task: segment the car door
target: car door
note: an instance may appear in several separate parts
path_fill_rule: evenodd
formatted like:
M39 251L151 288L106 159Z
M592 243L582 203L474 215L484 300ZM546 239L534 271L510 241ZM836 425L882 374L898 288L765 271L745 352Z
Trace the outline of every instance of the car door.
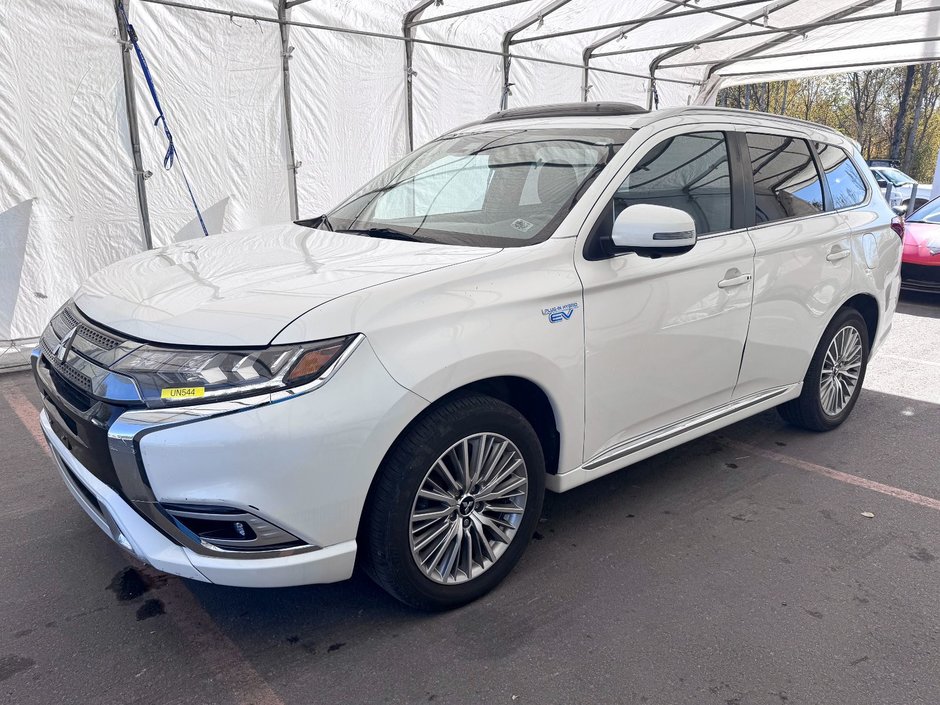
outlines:
M748 231L755 247L754 298L748 337L735 398L802 381L823 330L835 312L847 298L852 276L852 237L846 218L830 206L827 211L828 189L820 178L818 161L808 139L781 130L754 128L746 133L746 146L753 173L754 225Z
M703 124L691 131L688 126L656 131L628 158L598 204L599 215L584 247L576 256L576 266L584 288L585 364L585 460L595 460L640 435L730 402L746 338L751 299L751 278L754 251L745 229L735 228L742 192L734 178L726 124ZM699 237L693 248L684 254L654 258L631 253L609 256L601 245L618 213L636 202L676 207L692 215Z

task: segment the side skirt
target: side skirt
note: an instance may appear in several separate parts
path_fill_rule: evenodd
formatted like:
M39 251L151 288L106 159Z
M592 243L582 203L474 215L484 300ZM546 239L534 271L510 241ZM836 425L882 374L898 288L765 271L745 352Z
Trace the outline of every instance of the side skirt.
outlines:
M802 382L775 388L744 397L704 412L621 442L599 453L574 470L547 476L546 488L556 492L563 492L652 456L776 406L799 396L802 388Z

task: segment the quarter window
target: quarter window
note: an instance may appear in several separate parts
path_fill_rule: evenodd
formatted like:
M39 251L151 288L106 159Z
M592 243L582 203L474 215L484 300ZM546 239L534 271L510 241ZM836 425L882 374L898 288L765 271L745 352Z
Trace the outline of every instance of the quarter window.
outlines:
M846 152L839 147L817 142L815 146L824 170L832 201L832 208L837 209L847 208L858 205L864 201L867 195L865 181Z
M795 137L748 133L747 141L754 178L754 191L757 223L761 223L814 214L825 210L820 178L807 142Z
M676 136L657 145L643 158L617 190L614 196L614 218L624 209L635 204L652 204L676 208L687 212L694 220L699 235L731 229L731 185L728 153L725 135L720 132L705 132Z

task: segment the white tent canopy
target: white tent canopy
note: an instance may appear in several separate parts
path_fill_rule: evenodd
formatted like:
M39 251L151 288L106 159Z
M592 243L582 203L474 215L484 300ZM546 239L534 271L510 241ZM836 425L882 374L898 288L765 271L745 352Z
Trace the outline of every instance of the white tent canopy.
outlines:
M124 0L149 63L179 153L176 167L162 169L166 142L145 82L111 0L47 0L43 3L10 2L0 6L0 342L31 338L84 277L104 265L145 248L203 235L179 170L185 168L210 234L318 214L410 149L451 128L503 108L554 102L617 100L664 107L692 102L711 103L721 86L940 59L940 0L421 0Z

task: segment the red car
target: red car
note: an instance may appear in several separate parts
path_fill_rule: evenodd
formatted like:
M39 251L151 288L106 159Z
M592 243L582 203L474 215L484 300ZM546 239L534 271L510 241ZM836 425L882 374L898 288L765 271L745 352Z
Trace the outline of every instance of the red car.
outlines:
M906 220L904 227L902 263L901 267L902 287L914 290L940 292L940 197L932 200L913 212Z

